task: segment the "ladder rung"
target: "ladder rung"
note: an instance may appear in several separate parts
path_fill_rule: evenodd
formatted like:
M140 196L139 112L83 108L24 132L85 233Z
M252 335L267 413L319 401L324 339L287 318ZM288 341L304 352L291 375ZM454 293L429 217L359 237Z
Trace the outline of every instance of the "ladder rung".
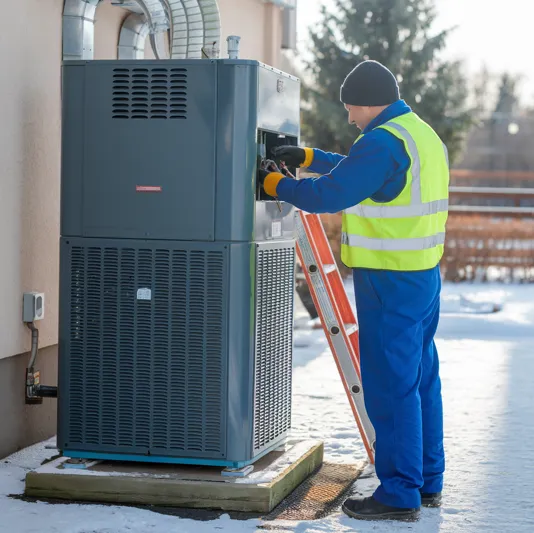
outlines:
M356 332L358 331L358 325L356 324L345 324L345 330L347 335L351 335Z
M323 266L323 270L325 274L328 274L335 271L336 269L336 265L334 264L326 264L324 265Z

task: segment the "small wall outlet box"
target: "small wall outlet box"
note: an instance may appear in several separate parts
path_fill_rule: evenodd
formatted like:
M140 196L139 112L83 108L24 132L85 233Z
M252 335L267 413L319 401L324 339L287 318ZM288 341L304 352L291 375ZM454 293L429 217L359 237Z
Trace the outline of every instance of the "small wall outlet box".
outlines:
M28 323L43 319L44 317L45 296L44 293L34 292L28 292L23 294L23 322Z

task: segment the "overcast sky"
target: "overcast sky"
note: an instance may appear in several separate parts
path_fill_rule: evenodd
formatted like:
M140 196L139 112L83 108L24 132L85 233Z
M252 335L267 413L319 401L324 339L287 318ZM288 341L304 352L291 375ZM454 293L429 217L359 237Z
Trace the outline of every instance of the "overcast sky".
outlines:
M478 71L484 61L493 72L507 71L515 73L522 73L526 76L522 88L523 96L531 102L534 102L534 0L436 0L439 13L438 29L457 26L456 30L448 40L448 52L453 58L464 58L470 71ZM298 18L299 42L307 40L307 28L318 20L320 4L330 0L299 0Z

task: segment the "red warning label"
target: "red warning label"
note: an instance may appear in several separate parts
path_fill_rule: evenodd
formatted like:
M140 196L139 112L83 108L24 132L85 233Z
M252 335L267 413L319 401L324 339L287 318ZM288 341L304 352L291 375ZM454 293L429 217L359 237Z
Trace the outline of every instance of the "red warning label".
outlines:
M136 191L139 192L162 192L162 187L160 186L151 186L141 185L137 185L136 187Z

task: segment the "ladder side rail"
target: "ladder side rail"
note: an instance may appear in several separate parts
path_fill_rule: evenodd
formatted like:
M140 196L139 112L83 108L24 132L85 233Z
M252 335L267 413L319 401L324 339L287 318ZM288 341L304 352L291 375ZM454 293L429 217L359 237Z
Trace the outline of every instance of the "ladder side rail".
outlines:
M314 253L315 257L319 262L322 258L319 251L319 246L324 250L328 248L331 251L329 255L323 252L323 256L332 261L333 269L329 274L325 274L323 264L319 263L318 267L333 306L337 324L332 327L339 326L341 335L345 338L345 342L351 347L349 353L358 374L359 379L361 382L361 372L359 356L358 331L348 335L344 325L349 324L358 325L357 319L351 306L329 243L321 221L318 215L312 214L304 214L301 210L299 213L307 236ZM338 279L334 288L331 281Z
M358 327L357 317L348 297L346 291L345 287L320 217L314 214L305 214L301 212L308 235L313 242L318 251L320 257L324 264L325 261L333 266L332 270L327 274L328 280L327 286L329 290L331 297L337 308L337 316L341 323L346 324L353 324ZM347 334L344 329L343 333L347 340L351 345L352 349L351 354L361 380L360 354L359 350L358 333Z

